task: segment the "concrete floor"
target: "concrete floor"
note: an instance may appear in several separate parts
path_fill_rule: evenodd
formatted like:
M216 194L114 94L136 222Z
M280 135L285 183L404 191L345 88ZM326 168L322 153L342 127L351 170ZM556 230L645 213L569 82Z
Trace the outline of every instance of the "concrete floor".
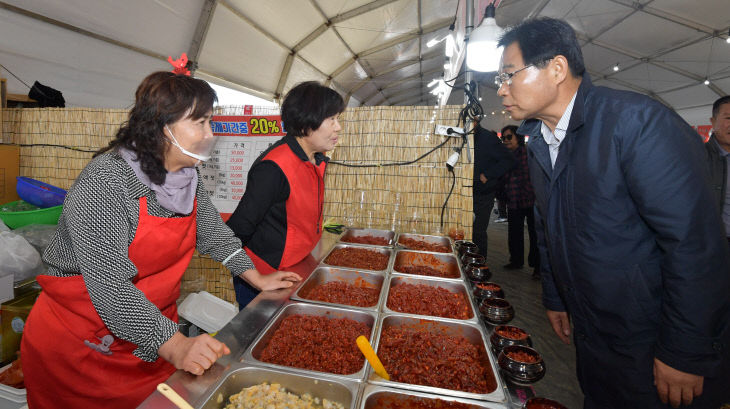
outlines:
M504 270L503 266L509 262L509 254L507 246L507 223L494 223L495 218L493 214L488 229L488 257L487 262L493 274L492 280L502 286L507 300L515 307L515 318L509 323L526 330L531 336L534 348L541 353L546 364L546 376L533 386L536 395L556 400L571 409L583 408L583 396L576 377L575 360L575 350L573 346L563 344L554 333L547 319L541 301L541 282L531 279L532 268L526 266L521 270ZM529 246L529 240L525 230L525 260Z

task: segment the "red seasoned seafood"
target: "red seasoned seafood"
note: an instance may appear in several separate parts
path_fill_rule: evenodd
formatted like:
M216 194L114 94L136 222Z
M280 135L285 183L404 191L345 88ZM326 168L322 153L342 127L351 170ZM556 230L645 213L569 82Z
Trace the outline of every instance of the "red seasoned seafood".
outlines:
M511 351L506 353L507 357L515 361L526 363L536 363L540 360L537 357L527 352L521 351Z
M331 265L372 270L382 270L386 269L389 257L388 255L377 251L367 249L350 247L338 248L332 251L325 260L325 263Z
M317 286L302 297L312 300L333 303L365 307L370 307L376 305L378 301L380 290L379 288L371 288L352 284L341 281L333 281Z
M498 326L495 331L500 335L505 338L516 340L522 340L527 338L527 333L519 328L510 326Z
M489 359L482 349L471 343L464 337L401 327L389 327L382 331L378 355L393 381L419 385L430 386L481 394L489 393L497 388L496 381L490 368Z
M451 402L433 398L435 399L420 398L411 396L405 397L397 397L384 396L376 398L374 409L479 409L475 406L458 402Z
M442 287L437 287L420 284L413 284L403 283L390 288L387 304L388 308L399 312L459 319L470 319L473 315L471 309L465 296L463 293L454 293Z
M447 246L443 244L435 243L431 243L424 241L418 240L411 238L399 238L398 244L408 248L408 249L435 252L448 253L452 250Z
M362 235L360 236L342 236L344 237L340 240L344 242L363 244L366 244L383 246L387 246L390 244L388 239L384 237L380 237L369 235Z
M402 266L397 269L398 272L406 274L410 274L419 275L439 277L448 278L458 278L459 276L458 271L451 271L436 269L431 267L425 266L421 266L409 265L407 266Z
M477 287L483 290L496 291L502 290L501 289L501 287L495 284L477 283L476 286Z
M346 375L358 372L364 364L364 358L357 346L355 341L358 336L363 335L369 339L371 327L366 324L347 318L334 319L321 316L291 315L283 320L262 352L259 360L280 365Z

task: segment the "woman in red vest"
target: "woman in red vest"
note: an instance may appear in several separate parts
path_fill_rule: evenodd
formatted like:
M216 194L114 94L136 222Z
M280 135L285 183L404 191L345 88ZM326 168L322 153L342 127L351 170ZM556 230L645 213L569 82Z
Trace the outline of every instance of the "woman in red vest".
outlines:
M282 104L281 115L287 134L259 156L250 169L245 192L239 204L227 223L241 240L259 272L263 274L286 269L298 263L308 256L321 238L322 228L325 168L329 159L324 153L335 148L341 128L338 118L345 108L344 100L337 92L316 82L304 82L297 85L288 92ZM260 291L244 280L233 278L239 308L244 308Z
M223 222L210 200L194 166L209 158L215 142L210 123L216 94L205 81L167 72L157 72L147 77L137 89L136 100L128 119L107 148L101 150L79 175L67 195L57 231L44 255L44 260L49 266L48 274L37 277L43 289L28 318L21 344L22 363L30 408L134 408L178 368L199 376L230 349L207 334L189 338L178 332L176 301L179 296L181 278L196 250L221 262L235 275L261 290L289 287L300 278L293 273L258 274L239 241Z

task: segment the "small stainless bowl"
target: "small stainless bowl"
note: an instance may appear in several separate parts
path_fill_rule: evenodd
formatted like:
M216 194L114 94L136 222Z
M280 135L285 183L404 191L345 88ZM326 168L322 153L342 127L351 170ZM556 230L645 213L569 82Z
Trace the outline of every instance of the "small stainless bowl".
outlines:
M532 346L531 338L527 332L518 327L507 325L498 325L494 330L490 337L490 343L494 351L498 353L507 346L516 345ZM522 336L516 337L508 333L517 333Z
M479 310L483 320L492 325L502 325L507 323L514 318L514 309L509 302L501 298L484 298L479 305Z
M471 263L466 265L465 271L469 279L474 282L483 282L488 281L491 277L491 272L488 266L484 263Z
M567 409L567 407L563 405L556 401L550 399L539 397L534 397L527 400L523 406L523 409Z
M469 252L477 253L478 251L478 247L475 243L468 241L461 240L454 243L460 258L464 253Z
M504 299L504 293L501 286L495 283L486 281L484 282L472 282L473 286L473 294L476 299L480 302L485 299L490 298L497 298Z
M518 345L513 345L503 348L498 357L498 365L507 376L509 378L516 383L525 384L533 383L543 378L546 370L544 362L540 354L534 349L526 346ZM531 358L535 362L526 362L513 358L514 354L520 354Z
M467 266L468 264L475 263L485 263L486 260L485 257L477 253L467 252L461 256L462 267L463 266Z

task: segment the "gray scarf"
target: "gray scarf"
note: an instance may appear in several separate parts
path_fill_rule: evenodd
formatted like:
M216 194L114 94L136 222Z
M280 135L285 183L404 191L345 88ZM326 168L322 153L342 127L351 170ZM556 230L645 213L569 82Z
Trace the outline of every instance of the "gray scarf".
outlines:
M167 172L164 185L159 185L152 182L149 178L142 170L135 153L124 148L118 149L120 155L133 170L138 179L145 185L155 192L158 203L163 207L176 213L183 214L188 214L192 213L198 180L198 175L195 167L186 167L174 172Z

